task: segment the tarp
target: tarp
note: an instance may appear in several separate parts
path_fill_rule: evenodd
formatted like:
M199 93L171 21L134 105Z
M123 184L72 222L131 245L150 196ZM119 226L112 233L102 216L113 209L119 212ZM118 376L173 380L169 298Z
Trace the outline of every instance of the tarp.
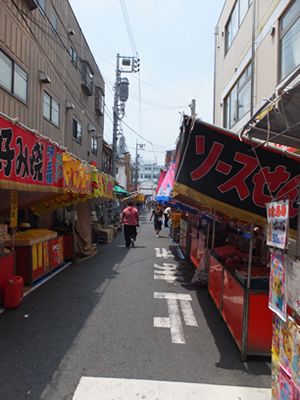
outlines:
M172 198L175 175L175 162L172 162L169 168L169 169L165 175L164 179L156 196L155 199L157 202L188 212L195 214L199 211L195 208L190 207Z
M116 195L116 196L121 197L119 196L124 196L129 197L130 195L130 193L121 187L117 185L115 185L114 188Z
M273 199L283 199L288 196L290 203L290 225L292 229L296 229L298 208L296 201L298 193L297 186L300 179L300 165L297 157L291 153L287 155L279 150L258 146L254 148L248 143L240 141L237 134L199 120L194 121L185 117L181 129L181 136L178 142L176 172L173 193L173 197L189 205L195 205L199 204L225 213L246 221L252 221L263 226L266 222L266 204Z

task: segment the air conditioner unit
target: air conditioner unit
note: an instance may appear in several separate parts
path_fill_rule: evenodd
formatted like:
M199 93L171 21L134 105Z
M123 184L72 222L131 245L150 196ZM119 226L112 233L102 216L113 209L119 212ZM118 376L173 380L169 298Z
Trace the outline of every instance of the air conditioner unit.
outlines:
M33 10L38 8L37 1L35 0L25 0L25 1L27 4L30 10L33 11Z

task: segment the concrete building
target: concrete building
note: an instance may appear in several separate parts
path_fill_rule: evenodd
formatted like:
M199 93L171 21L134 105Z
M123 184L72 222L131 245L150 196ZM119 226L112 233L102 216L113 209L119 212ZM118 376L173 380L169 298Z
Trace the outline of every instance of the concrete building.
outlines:
M261 117L260 112L277 103L280 95L294 87L299 83L300 46L300 0L226 0L217 25L215 29L215 68L214 91L214 123L218 125L237 132L241 131L251 121L254 125ZM260 138L266 140L266 134Z
M15 0L11 1L1 0L0 25L0 112L11 118L17 118L21 123L60 144L82 160L97 163L99 170L102 166L102 152L104 116L104 81L68 0Z
M139 169L138 179L138 183L140 184L144 181L152 181L157 184L159 179L161 169L165 169L165 166L161 165L155 165L152 163L146 163L140 162Z

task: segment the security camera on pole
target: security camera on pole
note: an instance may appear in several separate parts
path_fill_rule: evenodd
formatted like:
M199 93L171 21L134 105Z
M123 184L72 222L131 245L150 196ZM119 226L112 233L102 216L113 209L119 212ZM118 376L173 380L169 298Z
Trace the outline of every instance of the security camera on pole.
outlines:
M119 121L122 120L125 114L125 103L128 99L129 91L129 80L126 78L121 78L121 73L135 73L139 71L140 67L140 59L135 57L127 57L121 56L117 53L116 79L115 86L114 104L113 111L114 116L113 129L112 159L112 175L115 179L116 177L117 151L117 137Z

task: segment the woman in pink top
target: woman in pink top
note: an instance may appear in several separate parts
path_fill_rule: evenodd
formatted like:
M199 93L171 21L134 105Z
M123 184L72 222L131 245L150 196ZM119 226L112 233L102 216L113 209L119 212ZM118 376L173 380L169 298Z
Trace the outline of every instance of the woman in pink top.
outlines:
M124 209L122 213L120 222L120 226L122 226L123 221L124 223L124 234L126 247L129 247L131 242L133 248L134 247L137 234L136 229L136 227L139 227L139 214L137 210L133 205L133 201L131 199L128 203L128 207Z

